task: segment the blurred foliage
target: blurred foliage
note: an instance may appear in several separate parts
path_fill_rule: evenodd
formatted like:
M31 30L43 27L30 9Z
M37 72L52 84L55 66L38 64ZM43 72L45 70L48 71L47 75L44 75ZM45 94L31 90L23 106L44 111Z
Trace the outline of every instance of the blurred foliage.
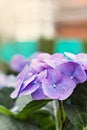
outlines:
M84 48L84 52L87 53L87 40L83 40Z
M46 39L42 37L42 38L39 39L39 50L43 52L46 52L52 54L53 52L54 45L55 39Z
M34 128L37 130L39 130L39 128L42 130L54 130L55 128L55 120L54 109L52 103L54 101L50 100L42 100L36 101L31 98L31 96L23 96L15 100L11 99L10 96L11 91L12 93L12 88L10 88L7 90L6 91L6 88L0 90L0 95L3 95L3 99L2 101L2 96L0 98L0 113L1 113L0 117L3 117L2 118L2 120L0 119L0 128L2 128L2 130L5 130L6 127L8 127L8 130L12 129L14 130L14 128L18 130L20 129L22 130L22 125L24 128L24 123L28 128L29 130L33 130ZM70 130L68 129L74 130L87 130L87 82L78 85L75 90L73 94L66 100L65 100L63 105L64 105L63 115L64 119L63 129L60 130ZM59 126L61 126L60 122L61 117L60 116L60 109L58 109L58 105L56 104L58 120L58 124L60 124ZM9 124L11 125L5 124L5 126L1 126L3 125L2 121L3 119L4 121L4 122L11 123ZM26 126L23 130L27 130ZM15 126L11 124L13 124L16 123ZM68 116L68 120L65 119L67 119ZM64 111L65 109L65 113ZM66 115L65 114L66 111ZM67 115L67 117L65 116ZM26 124L25 122L26 120ZM50 105L47 105L48 104ZM67 121L69 122L66 122ZM68 125L68 128L67 127Z
M85 83L77 85L77 86L74 92L70 97L71 98L68 98L65 102L64 100L64 105L65 111L67 115L67 116L71 122L77 129L78 130L84 130L87 126L87 82L85 82Z
M16 119L9 116L8 116L1 114L0 115L0 129L3 130L42 130L37 126L30 125L28 121L24 121L16 120Z
M10 95L14 89L13 88L9 88L5 87L1 89L0 92L0 105L2 105L9 109L13 107L14 105L15 99L10 98Z

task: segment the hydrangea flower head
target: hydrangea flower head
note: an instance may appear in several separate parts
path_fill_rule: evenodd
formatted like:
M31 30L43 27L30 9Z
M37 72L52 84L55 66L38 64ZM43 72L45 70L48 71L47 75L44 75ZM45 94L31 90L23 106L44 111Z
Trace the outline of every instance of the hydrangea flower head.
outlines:
M27 60L23 55L17 54L13 56L11 60L10 65L11 69L15 71L20 72L27 63Z
M86 66L86 59L84 63L80 58L80 55L83 57L85 56L86 58L86 54L82 55L82 54L78 54L76 57L74 54L66 53L67 57L62 54L57 53L52 55L51 55L47 53L41 53L36 56L38 57L33 57L30 62L30 63L25 66L19 74L17 78L16 87L14 91L11 95L14 98L19 97L17 96L27 95L31 94L32 98L36 100L39 100L48 98L53 99L64 100L68 98L73 92L77 84L85 82L87 78L87 74L85 70ZM78 59L79 56L79 61ZM84 67L85 65L85 69Z

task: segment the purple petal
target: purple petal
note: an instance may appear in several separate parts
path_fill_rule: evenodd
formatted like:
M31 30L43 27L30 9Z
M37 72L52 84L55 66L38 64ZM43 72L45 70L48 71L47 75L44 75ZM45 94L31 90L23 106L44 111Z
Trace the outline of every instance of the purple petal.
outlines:
M19 96L21 89L22 91L24 81L27 74L29 70L29 66L27 64L24 68L19 74L17 78L16 87L12 94L11 95L12 98L17 98L15 97ZM30 74L31 76L31 73Z
M63 53L69 58L75 61L76 61L76 55L72 53L66 52Z
M61 82L62 83L59 83L55 84L55 86L52 84L46 79L44 80L42 86L44 94L50 98L53 99L65 100L67 98L71 95L73 91L76 86L75 82L72 80L70 80L72 79L66 76L64 76Z
M53 68L55 68L55 66L56 66L54 61L53 60L49 58L50 59L45 59L44 62L49 66Z
M47 70L45 70L41 72L37 75L37 79L41 81L42 80L46 78L47 76Z
M66 60L64 56L62 55L64 54L58 54L60 53L56 54L58 53L54 54L53 54L51 58L55 63L56 67L57 66L64 62L64 60Z
M39 88L39 84L34 85L30 84L25 88L25 89L20 92L20 96L24 95L28 95L34 92Z
M42 83L42 88L45 95L52 99L58 99L59 98L59 94L50 82L46 79L44 79Z
M75 62L69 61L69 62L61 64L59 67L59 70L64 74L67 76L69 76L78 83L82 83L82 82L86 81L86 74L83 68L80 64Z
M61 100L64 100L68 98L73 92L73 91L76 86L76 84L70 77L64 76L61 83L59 83L57 87L57 91L59 94L59 98L57 99Z
M24 79L28 72L30 72L29 66L27 64L19 74L17 77L17 79L24 80Z
M38 100L45 99L47 97L46 94L45 96L41 87L39 87L35 92L31 94L33 99Z
M22 89L21 90L27 89L25 88L33 81L34 81L37 76L37 74L34 75L30 77L29 76L27 80L24 80Z
M76 65L76 63L74 62L66 62L68 63L64 63L62 64L58 67L60 71L68 76L70 76L74 73Z
M76 78L77 82L77 83L81 83L85 82L87 77L86 74L86 73L81 65L77 64L75 71L73 74L73 77Z
M42 53L38 55L38 57L39 61L44 62L44 60L50 58L52 56L50 54L46 53Z
M63 62L63 58L64 58L62 54L54 54L49 57L44 59L44 63L45 61L50 67L54 68L58 65Z
M76 56L77 60L80 61L87 63L87 54L81 53L77 55Z
M87 70L87 54L81 53L82 54L78 54L76 57L79 62L83 64L86 68Z
M27 63L27 59L23 56L18 54L16 56L15 54L11 60L11 61L10 65L13 70L20 72L24 67Z
M21 90L22 84L23 82L21 80L17 80L16 85L16 89L12 92L11 97L14 98L18 97L18 96L20 92L20 88Z
M48 71L47 78L48 78L50 82L54 83L59 82L61 82L62 78L62 75L60 71L56 68L57 69L48 69L47 73Z
M41 72L41 70L42 72L45 67L45 63L40 62L38 59L33 59L30 64L30 67L37 73Z

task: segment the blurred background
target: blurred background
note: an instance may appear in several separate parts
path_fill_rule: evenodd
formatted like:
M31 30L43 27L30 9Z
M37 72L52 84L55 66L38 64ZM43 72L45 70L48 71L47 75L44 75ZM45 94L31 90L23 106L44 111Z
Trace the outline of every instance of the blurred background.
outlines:
M77 54L81 52L87 52L87 0L14 0L0 0L0 66L1 70L3 68L3 64L1 63L9 63L14 55L17 54L21 54L25 56L25 57L29 57L36 52L40 51L52 53L57 53L55 52L63 53L64 51L71 52Z

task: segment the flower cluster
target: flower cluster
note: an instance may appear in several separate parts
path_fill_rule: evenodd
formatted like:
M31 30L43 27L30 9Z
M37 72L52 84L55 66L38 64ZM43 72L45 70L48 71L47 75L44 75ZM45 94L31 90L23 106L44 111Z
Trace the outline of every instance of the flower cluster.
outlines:
M11 69L15 71L20 72L27 63L27 60L23 55L17 54L13 56L11 60L10 65Z
M14 91L11 95L12 98L14 98L18 97L22 95L27 95L31 94L32 98L36 100L38 100L48 98L62 100L64 100L70 96L77 85L77 84L85 82L87 79L87 54L83 54L83 53L76 55L69 53L65 53L65 55L57 53L52 55L51 55L47 53L39 53L35 58L33 57L29 63L30 64L27 64L19 74L17 77L16 87Z
M32 57L27 58L20 54L17 54L13 56L10 62L10 66L12 70L19 72L23 69L26 64L29 64L29 62L32 58L37 56L40 52L36 52L38 53L34 53L34 55L30 56Z

